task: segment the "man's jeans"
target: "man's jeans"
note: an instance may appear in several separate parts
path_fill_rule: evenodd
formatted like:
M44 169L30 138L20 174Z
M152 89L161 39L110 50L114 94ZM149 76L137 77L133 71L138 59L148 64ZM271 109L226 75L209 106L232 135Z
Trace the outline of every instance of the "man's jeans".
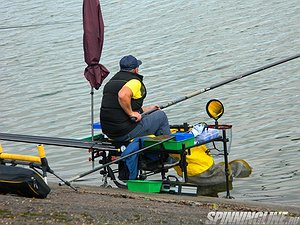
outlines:
M157 136L160 135L171 135L168 119L165 113L160 110L158 110L142 117L142 119L132 131L125 135L120 137L114 138L114 141L129 141L134 139L126 148L121 155L121 157L125 157L127 155L139 150L139 149L144 147L140 145L140 139L142 140L148 135L153 134ZM136 154L125 159L126 165L129 171L129 179L133 180L137 178L138 172L138 155ZM159 159L157 153L147 153L147 157L154 161Z
M148 135L153 134L156 136L163 135L169 135L171 134L168 119L165 113L161 110L157 110L147 115L145 115L135 128L127 134L123 136L115 138L113 139L116 141L128 141L136 137L140 137Z

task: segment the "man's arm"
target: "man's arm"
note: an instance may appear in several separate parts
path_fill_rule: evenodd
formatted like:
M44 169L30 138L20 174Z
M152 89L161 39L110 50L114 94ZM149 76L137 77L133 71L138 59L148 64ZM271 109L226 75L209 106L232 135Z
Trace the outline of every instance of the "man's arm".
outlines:
M129 117L135 117L137 122L141 120L141 115L137 112L132 111L131 104L131 99L133 95L131 89L124 85L118 93L118 98L119 104L120 104L122 108Z

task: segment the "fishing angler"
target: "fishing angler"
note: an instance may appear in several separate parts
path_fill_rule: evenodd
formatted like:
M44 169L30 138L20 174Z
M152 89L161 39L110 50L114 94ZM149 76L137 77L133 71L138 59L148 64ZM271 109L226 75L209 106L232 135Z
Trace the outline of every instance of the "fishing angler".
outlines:
M130 55L123 57L120 61L120 71L113 76L106 84L103 90L103 94L100 112L100 122L102 127L102 131L110 138L116 141L128 141L136 137L152 134L159 135L170 135L170 129L168 119L165 113L159 109L159 105L144 106L143 104L145 97L146 99L147 91L145 85L143 82L143 76L139 74L139 67L143 62ZM146 111L152 110L153 109L157 109L155 113L149 114L149 116L142 118L141 114ZM131 118L136 118L136 121L132 121Z
M137 137L141 137L149 135L153 135L157 136L162 135L171 135L168 119L165 113L161 110L157 104L149 106L144 106L143 103L147 93L146 87L143 81L143 76L139 74L139 67L143 62L130 55L122 57L119 63L120 67L120 71L115 74L106 84L103 90L103 94L100 112L100 121L102 128L102 132L114 141L121 142L128 142ZM138 143L131 143L126 149L123 155L138 150ZM179 161L167 155L169 154L165 154L166 162L166 166L171 166L176 164ZM142 117L141 114L150 110L154 110L152 113ZM134 179L137 174L136 173L129 178Z

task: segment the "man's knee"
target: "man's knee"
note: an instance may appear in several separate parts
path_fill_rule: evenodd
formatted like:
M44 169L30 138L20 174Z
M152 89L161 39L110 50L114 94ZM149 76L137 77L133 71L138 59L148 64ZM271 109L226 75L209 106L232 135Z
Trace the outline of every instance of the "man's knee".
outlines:
M156 110L158 111L155 111L155 117L157 117L157 119L166 120L167 120L167 116L164 111L160 110Z

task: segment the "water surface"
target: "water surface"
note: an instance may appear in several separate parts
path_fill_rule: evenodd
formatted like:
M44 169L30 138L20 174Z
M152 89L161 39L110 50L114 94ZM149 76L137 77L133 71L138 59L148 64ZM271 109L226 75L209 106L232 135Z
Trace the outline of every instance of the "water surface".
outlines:
M147 104L165 102L206 87L225 79L250 71L261 66L300 53L300 5L298 0L284 1L273 0L267 1L256 0L249 2L233 0L222 2L213 0L201 1L192 0L188 1L145 1L115 0L113 1L101 1L105 25L105 41L101 61L111 72L110 78L118 69L118 61L123 55L132 54L143 60L142 70L148 90ZM21 1L17 0L12 2L0 0L1 5L0 14L0 128L1 132L57 137L80 138L90 134L90 88L82 73L85 67L82 46L82 1ZM166 109L171 124L206 122L212 123L205 112L206 102L213 98L221 99L225 107L225 113L219 123L233 124L233 136L230 159L242 158L248 161L253 168L253 174L248 178L235 180L232 195L238 199L299 205L299 174L300 130L299 107L300 103L299 58L210 91ZM66 179L91 168L86 150L46 146L47 156L53 170ZM36 154L35 145L1 141L5 152L16 153ZM94 110L96 121L98 118L102 88L95 92ZM89 183L97 185L101 183L100 176L96 173L86 177Z

